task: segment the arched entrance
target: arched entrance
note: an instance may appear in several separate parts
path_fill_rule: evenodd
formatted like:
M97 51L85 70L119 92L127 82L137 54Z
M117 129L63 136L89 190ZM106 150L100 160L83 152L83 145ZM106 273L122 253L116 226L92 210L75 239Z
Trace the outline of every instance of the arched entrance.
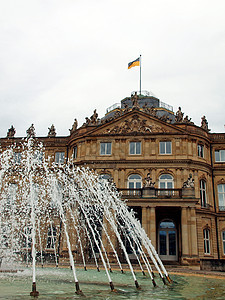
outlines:
M158 231L158 252L161 259L167 261L177 261L178 259L178 254L177 235L177 231L175 223L171 220L167 219L163 219L159 224Z

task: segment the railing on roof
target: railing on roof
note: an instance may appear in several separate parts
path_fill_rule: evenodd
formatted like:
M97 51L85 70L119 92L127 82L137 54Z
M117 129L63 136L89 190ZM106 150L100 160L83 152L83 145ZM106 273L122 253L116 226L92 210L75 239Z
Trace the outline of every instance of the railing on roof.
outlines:
M110 113L108 112L112 111L117 108L121 108L121 104L120 103L116 103L114 104L108 108L106 109L106 113Z
M151 91L143 90L142 90L140 94L140 91L133 91L131 94L131 96L135 95L136 92L138 94L136 95L142 96L146 96L153 97L157 98L156 95L154 95Z
M167 104L161 101L160 102L160 107L161 107L173 112L173 106Z

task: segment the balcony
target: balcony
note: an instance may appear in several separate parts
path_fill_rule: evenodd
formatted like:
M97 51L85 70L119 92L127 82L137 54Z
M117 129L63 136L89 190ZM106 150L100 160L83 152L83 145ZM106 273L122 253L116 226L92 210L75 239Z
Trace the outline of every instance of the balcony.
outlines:
M195 194L194 189L168 189L148 188L131 189L129 188L120 188L122 189L118 189L121 193L122 194L122 198L136 199L137 198L152 198L165 199L169 198L174 199L191 198L195 198Z

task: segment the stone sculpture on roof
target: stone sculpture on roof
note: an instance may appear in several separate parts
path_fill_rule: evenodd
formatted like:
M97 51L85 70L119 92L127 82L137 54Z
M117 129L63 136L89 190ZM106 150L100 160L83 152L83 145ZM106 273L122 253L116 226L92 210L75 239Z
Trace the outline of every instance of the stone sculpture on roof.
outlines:
M206 130L208 130L208 124L207 120L205 116L204 115L201 119L201 127Z
M8 138L13 138L15 135L16 131L14 127L13 128L13 124L9 130L8 128L7 137Z
M49 137L55 137L56 135L56 131L54 125L52 124L50 128L47 129L49 129L48 136Z
M179 107L177 112L176 113L175 118L175 122L183 122L183 117L184 113L181 111L181 107Z
M35 131L34 124L33 124L27 129L26 134L27 132L27 138L35 137L36 136Z
M78 122L76 118L75 117L74 122L72 126L72 129L70 129L70 133L72 133L77 130L78 124Z

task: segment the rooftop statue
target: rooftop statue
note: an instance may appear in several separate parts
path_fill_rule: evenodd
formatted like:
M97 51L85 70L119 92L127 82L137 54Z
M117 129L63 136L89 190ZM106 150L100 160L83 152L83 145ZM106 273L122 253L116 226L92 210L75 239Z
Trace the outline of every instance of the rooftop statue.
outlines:
M49 129L48 136L49 137L55 137L56 135L56 133L54 125L52 124L50 128L47 129Z
M210 130L208 128L208 123L205 116L204 116L200 119L202 120L201 123L201 127L206 130Z
M35 131L34 124L33 124L27 129L26 134L27 132L27 138L34 137L35 137L36 133L35 135Z
M70 133L72 133L77 130L78 124L78 122L76 118L75 117L74 122L72 126L72 129L70 129Z
M124 113L130 112L128 111L130 110L127 104L125 104L124 107Z
M91 123L91 124L95 125L93 124L97 124L98 120L98 115L96 111L96 110L95 108L93 115L90 117Z
M15 127L14 129L13 124L9 130L8 128L7 137L8 138L13 138L16 132Z
M183 122L183 115L184 115L182 111L181 112L181 107L179 107L177 112L176 113L175 118L175 122Z
M132 106L133 104L132 109L138 109L139 111L140 108L138 102L138 96L136 91L135 93L131 98L132 104Z

